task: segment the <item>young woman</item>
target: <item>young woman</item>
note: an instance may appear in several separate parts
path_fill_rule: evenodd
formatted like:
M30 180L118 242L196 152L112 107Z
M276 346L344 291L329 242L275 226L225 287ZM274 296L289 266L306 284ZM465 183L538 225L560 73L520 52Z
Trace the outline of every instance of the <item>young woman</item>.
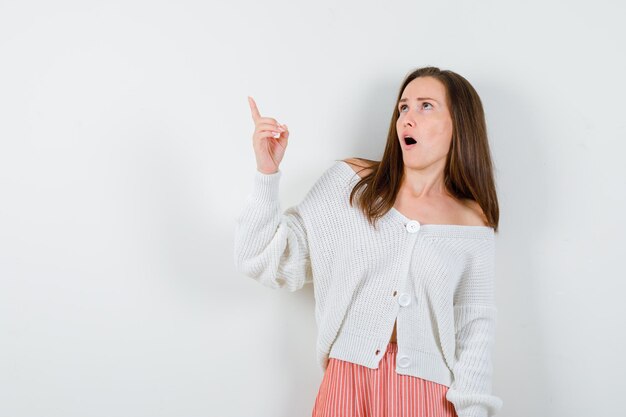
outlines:
M237 270L272 288L300 289L305 283L314 283L318 362L325 371L313 409L313 417L355 416L486 417L496 415L503 401L491 393L492 364L491 352L495 336L496 314L494 283L495 257L494 236L498 225L499 211L483 108L477 92L465 78L451 71L426 66L408 74L400 88L381 161L360 158L336 161L321 176L300 203L282 212L278 197L281 162L289 139L289 129L272 118L261 116L253 99L249 98L254 124L253 143L257 164L253 188L237 220L234 251Z

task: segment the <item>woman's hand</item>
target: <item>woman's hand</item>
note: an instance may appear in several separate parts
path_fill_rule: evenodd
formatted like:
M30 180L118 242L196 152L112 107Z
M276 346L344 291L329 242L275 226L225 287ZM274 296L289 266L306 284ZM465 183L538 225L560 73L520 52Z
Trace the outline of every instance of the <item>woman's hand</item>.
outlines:
M272 174L278 171L279 165L282 160L287 146L289 134L288 127L280 124L273 118L265 117L261 117L255 102L252 97L248 97L248 101L250 106L253 120L255 124L255 128L253 134L253 146L257 163L257 170L265 174Z

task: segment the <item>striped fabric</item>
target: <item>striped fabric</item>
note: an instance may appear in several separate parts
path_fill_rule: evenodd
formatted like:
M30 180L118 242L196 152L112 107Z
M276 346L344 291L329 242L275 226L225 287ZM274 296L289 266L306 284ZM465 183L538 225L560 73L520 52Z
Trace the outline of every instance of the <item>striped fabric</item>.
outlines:
M397 343L390 342L384 356L380 361L378 370L330 357L313 409L312 417L457 417L453 404L446 399L447 386L412 376L398 374L395 370L396 364Z

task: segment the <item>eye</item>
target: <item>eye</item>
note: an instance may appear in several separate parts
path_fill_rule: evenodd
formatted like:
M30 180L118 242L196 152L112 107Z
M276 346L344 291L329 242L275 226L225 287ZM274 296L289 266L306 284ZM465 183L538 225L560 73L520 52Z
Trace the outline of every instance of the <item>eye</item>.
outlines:
M403 104L399 106L399 112L402 112L405 107L409 107L405 104ZM431 107L428 109L432 109L433 107L433 105L432 104L428 102L424 102L422 106L427 105Z

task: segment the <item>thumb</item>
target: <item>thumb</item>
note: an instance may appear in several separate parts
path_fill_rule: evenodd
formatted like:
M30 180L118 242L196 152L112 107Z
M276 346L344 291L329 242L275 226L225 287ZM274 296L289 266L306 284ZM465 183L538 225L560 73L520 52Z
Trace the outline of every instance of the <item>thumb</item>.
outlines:
M288 128L286 124L283 124L285 131L281 133L281 134L277 140L283 147L287 145L288 140L289 136L289 132Z
M282 133L284 133L283 137L285 138L283 139L288 139L289 135L289 129L287 125L285 124L281 125L284 126L285 131Z

